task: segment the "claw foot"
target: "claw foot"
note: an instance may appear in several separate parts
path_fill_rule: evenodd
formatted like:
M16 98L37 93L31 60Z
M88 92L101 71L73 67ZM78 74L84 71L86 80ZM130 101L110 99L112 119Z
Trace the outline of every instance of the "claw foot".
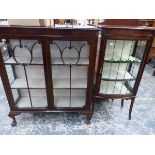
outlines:
M13 119L13 122L11 123L12 127L14 127L18 124L17 123L15 116L19 115L20 113L15 112L17 113L14 112L10 112L8 116Z
M13 121L11 125L13 126L11 127L15 127L17 124L15 117L12 117Z

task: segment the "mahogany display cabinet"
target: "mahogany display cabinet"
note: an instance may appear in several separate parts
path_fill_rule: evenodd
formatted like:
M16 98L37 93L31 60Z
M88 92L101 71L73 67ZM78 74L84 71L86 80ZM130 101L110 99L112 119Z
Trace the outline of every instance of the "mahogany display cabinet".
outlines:
M6 95L10 108L9 117L13 118L12 127L17 124L15 117L21 113L30 112L78 112L87 116L87 123L90 123L94 108L95 103L95 99L99 99L103 100L110 99L121 99L122 108L125 99L130 99L131 101L129 112L129 119L131 119L131 112L147 59L153 41L154 29L148 27L132 25L128 26L114 25L111 22L110 25L100 25L98 28L90 26L84 27L42 27L8 26L0 26L1 51L0 52L0 74ZM95 55L99 49L99 54ZM100 35L101 39L97 39Z
M123 26L120 24L116 24L110 25L102 23L99 27L102 29L101 36L101 40L97 71L96 75L95 90L95 98L98 98L102 100L112 99L121 99L121 105L123 108L124 99L131 99L131 102L129 110L129 119L131 119L131 115L134 102L137 92L142 76L147 59L152 43L154 34L154 30L152 28L148 28L144 26L139 26L133 25L127 26Z
M93 86L95 67L95 63L97 44L99 28L69 28L35 27L13 26L1 26L0 29L1 49L0 56L0 72L1 78L7 98L10 108L9 116L13 119L12 127L17 124L15 116L25 112L78 112L87 116L87 123L89 123L93 112Z

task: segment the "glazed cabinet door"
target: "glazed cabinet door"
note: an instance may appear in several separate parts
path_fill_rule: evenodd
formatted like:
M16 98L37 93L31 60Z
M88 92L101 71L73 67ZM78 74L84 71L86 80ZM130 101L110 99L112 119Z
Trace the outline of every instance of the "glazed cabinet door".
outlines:
M3 71L4 73L6 70L7 78L8 76L10 91L9 89L7 93L9 97L9 98L13 97L14 108L17 110L24 109L49 109L48 99L47 94L47 89L46 74L45 61L44 54L42 49L42 45L40 41L36 39L2 39L1 46L1 55L3 58L4 63L5 67ZM2 62L2 57L1 60Z
M53 86L54 108L57 109L72 109L81 108L81 109L85 108L90 105L91 105L91 102L89 98L86 97L89 95L91 95L88 89L88 82L89 80L88 73L91 72L90 67L89 69L90 63L90 46L87 40L80 41L78 40L69 40L65 39L63 40L54 40L50 42L51 65L52 79Z
M103 60L101 64L100 62L99 73L98 82L100 82L100 84L98 84L98 94L107 95L127 95L134 92L136 82L138 81L138 76L141 71L141 65L144 60L143 60L147 43L147 40L117 40L109 39L105 41L105 45L104 50L101 51L100 55L102 55Z

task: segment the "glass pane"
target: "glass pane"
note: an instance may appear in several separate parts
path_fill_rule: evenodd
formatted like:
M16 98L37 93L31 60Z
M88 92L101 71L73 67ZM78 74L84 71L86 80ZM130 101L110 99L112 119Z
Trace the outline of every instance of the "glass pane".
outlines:
M54 92L54 106L58 108L65 107L67 108L78 107L82 108L85 104L86 97L87 81L87 77L89 61L89 46L87 42L85 41L60 41L56 40L50 45L51 53L51 63L53 84Z
M101 73L102 73L102 78L100 88L100 93L109 94L127 94L133 91L134 86L138 73L139 69L145 49L146 43L146 41L124 40L107 40L105 55L105 59Z
M5 63L10 64L10 63L13 64L23 63L28 64L43 64L42 50L41 45L37 40L19 40L11 39L9 42L10 47L11 45L12 50L11 54L13 55L11 56L10 57ZM14 54L15 60L13 57Z
M16 106L22 108L28 108L35 107L35 108L39 107L43 107L43 108L48 106L47 101L47 100L44 71L43 62L42 51L41 44L36 40L21 40L13 39L9 40L9 43L6 43L7 50L6 50L9 54L8 58L4 60L11 88Z

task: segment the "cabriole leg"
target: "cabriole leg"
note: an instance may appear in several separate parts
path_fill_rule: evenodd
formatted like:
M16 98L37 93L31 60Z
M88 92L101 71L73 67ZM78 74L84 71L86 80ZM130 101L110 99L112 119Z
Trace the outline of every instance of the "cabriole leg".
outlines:
M13 119L13 121L11 125L13 126L11 127L15 127L17 124L17 122L15 116L19 115L21 113L18 113L10 112L8 116Z
M131 115L133 107L134 102L135 100L135 98L134 98L130 100L132 101L131 102L129 112L129 120L131 120Z
M124 99L121 99L121 108L123 108L124 104Z

